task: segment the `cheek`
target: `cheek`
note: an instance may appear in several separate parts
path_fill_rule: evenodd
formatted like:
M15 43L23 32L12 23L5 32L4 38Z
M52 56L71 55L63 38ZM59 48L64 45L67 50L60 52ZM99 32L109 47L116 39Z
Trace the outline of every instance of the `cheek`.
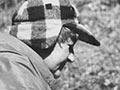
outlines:
M66 60L69 54L69 46L66 45L66 46L62 48L58 51L58 55L61 62L62 61Z
M61 46L58 44L57 43L53 51L47 58L49 58L49 60L50 60L56 64L60 64L62 62L66 60L69 54L69 46L65 44L61 44Z

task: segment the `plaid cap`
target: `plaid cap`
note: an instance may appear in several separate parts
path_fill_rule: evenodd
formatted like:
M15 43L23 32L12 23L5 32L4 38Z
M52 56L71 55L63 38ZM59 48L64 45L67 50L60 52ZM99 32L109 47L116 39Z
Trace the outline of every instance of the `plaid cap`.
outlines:
M53 45L54 45L56 41L61 29L63 25L67 23L74 22L74 17L76 17L76 14L74 9L71 5L69 1L70 0L28 0L23 3L19 9L14 15L12 20L13 24L12 28L10 32L10 34L11 34L16 37L28 44L28 45L38 47L42 49L47 48L48 48Z

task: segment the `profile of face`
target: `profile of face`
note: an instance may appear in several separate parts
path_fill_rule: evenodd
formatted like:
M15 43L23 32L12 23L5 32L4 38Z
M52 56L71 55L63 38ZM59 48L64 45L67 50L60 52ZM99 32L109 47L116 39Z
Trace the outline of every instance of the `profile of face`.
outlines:
M80 40L82 41L90 44L96 46L100 46L100 42L97 40L96 39L91 33L86 30L85 29L81 24L81 26L77 26L74 24L70 24L72 23L68 24L61 30L61 31L58 37L58 39L52 51L49 56L44 59L46 64L48 65L49 69L53 72L56 77L59 77L61 73L61 71L64 67L66 63L70 61L71 62L75 61L74 51L73 48L75 44L78 41L76 40Z
M61 71L64 67L67 62L73 62L75 60L74 53L72 52L70 52L70 47L72 47L68 44L64 43L58 44L60 43L56 43L56 44L53 50L50 55L46 58L44 59L46 60L44 60L46 64L47 64L49 68L53 73L55 77L59 77L61 73Z
M37 47L32 47L43 59L48 67L51 71L55 77L59 77L61 73L61 71L64 67L67 62L71 62L75 61L75 57L73 48L75 44L77 41L78 40L88 43L95 46L100 46L100 42L97 40L96 39L91 33L84 28L85 27L81 25L77 26L78 25L74 24L69 23L71 24L66 24L61 30L58 36L56 43L52 46L46 49L40 49Z
M47 64L49 68L53 73L55 77L59 77L61 73L61 71L64 67L67 62L73 62L75 59L73 48L74 45L76 41L75 39L76 39L75 33L74 35L68 28L63 28L63 29L58 37L58 39L55 45L53 50L52 51L49 56L44 59L45 63Z

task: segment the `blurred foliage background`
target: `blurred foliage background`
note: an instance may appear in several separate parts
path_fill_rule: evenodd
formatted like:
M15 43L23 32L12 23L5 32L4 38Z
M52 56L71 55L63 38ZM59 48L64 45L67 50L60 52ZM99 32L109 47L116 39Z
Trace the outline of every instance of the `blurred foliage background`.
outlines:
M63 73L60 79L59 78L60 83L58 87L58 90L120 90L120 29L120 0L71 0L72 3L75 4L78 9L80 13L79 20L82 24L87 25L89 29L97 39L101 42L101 46L99 47L95 47L80 41L78 41L74 48L75 53L76 57L76 61L71 64L68 63L65 67L63 71ZM11 17L14 12L14 10L18 7L20 2L25 0L0 0L0 26L1 30L5 29L7 26L11 24Z

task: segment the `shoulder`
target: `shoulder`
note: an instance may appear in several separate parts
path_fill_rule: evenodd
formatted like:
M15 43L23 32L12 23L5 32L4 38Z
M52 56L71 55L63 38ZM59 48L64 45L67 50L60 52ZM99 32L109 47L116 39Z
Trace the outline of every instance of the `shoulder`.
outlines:
M36 72L35 67L33 67L33 63L27 58L29 57L23 56L15 52L11 51L3 51L1 52L0 53L0 74L1 72L0 77L0 88L3 90L3 89L8 90L10 90L14 88L14 90L18 90L18 87L21 90L26 89L30 90L32 88L34 90L45 90L47 89L45 88L49 88L49 89L46 90L51 90L50 89L50 88L42 76Z

